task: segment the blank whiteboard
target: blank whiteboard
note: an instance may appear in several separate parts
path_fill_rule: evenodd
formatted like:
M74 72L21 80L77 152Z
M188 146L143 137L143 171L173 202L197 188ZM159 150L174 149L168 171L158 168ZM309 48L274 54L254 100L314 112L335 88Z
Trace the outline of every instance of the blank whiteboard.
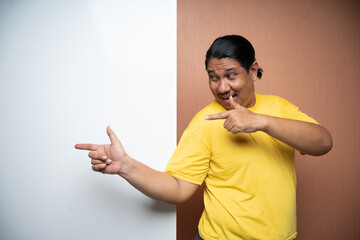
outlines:
M130 156L158 170L164 170L169 159L176 146L176 0L134 1L89 0L63 1L0 1L0 90L1 130L0 205L0 239L12 240L27 239L49 240L78 239L135 239L176 239L175 206L152 200L131 187L126 181L117 176L99 174L92 171L87 152L75 150L73 145L80 142L108 143L105 127L110 124Z

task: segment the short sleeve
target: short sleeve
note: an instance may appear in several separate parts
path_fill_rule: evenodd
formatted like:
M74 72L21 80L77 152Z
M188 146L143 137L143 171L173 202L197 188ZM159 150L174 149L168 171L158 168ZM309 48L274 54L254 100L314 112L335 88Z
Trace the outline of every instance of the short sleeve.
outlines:
M169 161L165 172L179 179L199 185L201 185L207 174L211 157L211 144L209 138L211 130L210 123L204 119L204 114L197 114L184 132L174 153Z
M306 114L300 111L298 107L290 102L284 99L280 98L282 109L282 117L285 118L296 120L298 120L313 123L318 124L318 122L314 119Z
M166 172L179 179L199 185L201 185L206 176L209 167L210 155L210 151L209 147L207 143L203 137L189 130L184 132L178 146L175 151L169 162L165 171Z

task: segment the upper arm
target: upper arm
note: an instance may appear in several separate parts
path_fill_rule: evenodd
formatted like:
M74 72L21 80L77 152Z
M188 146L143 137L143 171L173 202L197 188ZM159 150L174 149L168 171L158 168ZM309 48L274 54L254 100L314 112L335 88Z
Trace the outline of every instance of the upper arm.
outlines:
M182 203L191 198L195 193L199 187L199 185L182 180L174 177L178 184L179 188L179 197L177 202L180 203Z

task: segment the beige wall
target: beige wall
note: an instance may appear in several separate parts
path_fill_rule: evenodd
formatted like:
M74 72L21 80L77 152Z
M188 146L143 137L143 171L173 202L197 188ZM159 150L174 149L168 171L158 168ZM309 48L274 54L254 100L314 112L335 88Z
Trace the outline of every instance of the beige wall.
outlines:
M216 37L227 34L240 34L249 39L255 47L257 59L264 71L263 79L256 83L256 89L259 93L279 95L298 105L300 109L316 119L331 131L334 142L334 148L330 153L322 157L296 156L296 162L298 181L298 239L306 240L319 239L360 239L360 111L360 63L360 1L310 1L280 0L276 1L210 0L178 0L178 139L196 112L210 102L213 98L208 88L207 78L204 66L204 56L207 49ZM178 207L178 240L193 239L197 226L197 222L202 209L200 193L194 199Z

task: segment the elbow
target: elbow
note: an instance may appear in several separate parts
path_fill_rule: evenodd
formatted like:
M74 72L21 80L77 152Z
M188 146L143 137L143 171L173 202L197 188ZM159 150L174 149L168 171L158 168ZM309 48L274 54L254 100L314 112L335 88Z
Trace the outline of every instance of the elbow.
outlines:
M321 144L320 145L317 151L312 154L314 156L319 156L324 155L329 152L332 148L333 144L332 145L332 141L331 139Z
M316 151L314 151L311 155L315 156L319 156L323 155L327 153L332 149L333 145L332 137L331 136L329 132L324 128L325 131L321 138L319 140L317 146Z
M324 150L325 148L324 154L328 153L332 148L333 147L333 143L331 135L329 133L329 137L327 141L326 140L326 144L324 144Z
M324 128L325 132L324 137L323 136L321 143L322 141L321 146L322 150L323 150L321 155L323 155L327 153L332 149L333 145L333 141L330 133Z

